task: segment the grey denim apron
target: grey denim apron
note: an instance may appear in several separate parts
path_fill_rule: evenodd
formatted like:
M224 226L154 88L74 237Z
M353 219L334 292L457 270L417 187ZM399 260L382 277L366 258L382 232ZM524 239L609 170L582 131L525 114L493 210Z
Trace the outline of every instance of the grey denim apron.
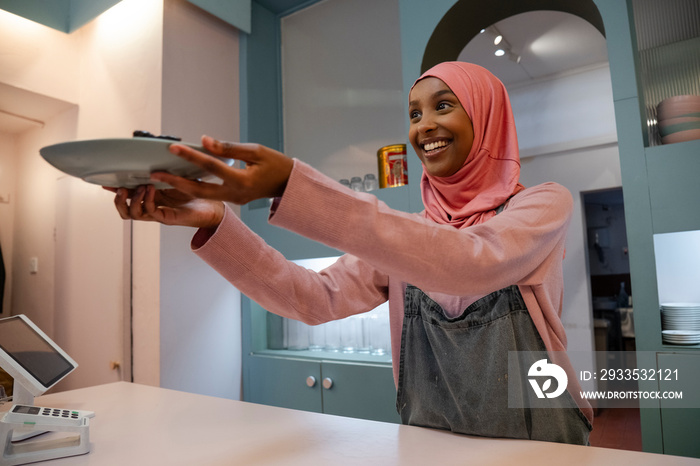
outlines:
M487 295L466 308L462 315L454 318L446 317L441 306L415 286L407 285L405 296L405 314L402 333L397 400L397 409L404 424L451 430L456 433L492 437L518 438L587 445L591 425L577 406L568 391L558 398L562 408L508 408L508 351L547 351L530 316L518 287L514 285ZM523 394L531 387L522 385Z

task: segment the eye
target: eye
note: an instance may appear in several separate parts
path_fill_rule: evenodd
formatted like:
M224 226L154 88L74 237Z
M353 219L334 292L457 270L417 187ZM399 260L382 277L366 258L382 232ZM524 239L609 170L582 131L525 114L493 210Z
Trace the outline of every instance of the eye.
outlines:
M449 108L453 106L452 105L450 102L444 101L442 101L438 103L436 107L436 110L444 110Z
M421 114L419 111L415 110L411 110L410 112L409 110L409 119L412 120L412 121L417 119L420 118Z

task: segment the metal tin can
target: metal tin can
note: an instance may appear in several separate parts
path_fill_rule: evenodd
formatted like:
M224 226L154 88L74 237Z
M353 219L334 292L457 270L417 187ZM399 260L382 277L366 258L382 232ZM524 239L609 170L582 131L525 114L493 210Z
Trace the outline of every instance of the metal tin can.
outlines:
M394 187L408 184L407 165L407 153L405 144L396 144L387 146L378 150L377 154L378 160L379 186L381 188Z

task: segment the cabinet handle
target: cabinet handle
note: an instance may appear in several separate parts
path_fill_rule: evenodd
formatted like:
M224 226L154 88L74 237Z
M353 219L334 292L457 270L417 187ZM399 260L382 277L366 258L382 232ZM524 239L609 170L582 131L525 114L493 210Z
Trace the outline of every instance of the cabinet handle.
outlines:
M325 389L331 389L333 385L333 383L332 379L327 377L323 379L322 384Z
M306 385L311 388L315 386L316 384L316 380L314 376L308 376L306 380Z

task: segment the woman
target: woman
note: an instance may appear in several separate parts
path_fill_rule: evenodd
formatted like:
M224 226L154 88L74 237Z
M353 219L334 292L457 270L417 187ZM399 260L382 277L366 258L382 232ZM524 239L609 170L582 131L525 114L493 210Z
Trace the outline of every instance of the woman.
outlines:
M273 313L315 324L370 310L389 299L395 375L397 386L397 408L404 423L446 429L467 434L587 444L592 410L585 401L575 398L578 386L565 353L566 337L560 320L563 284L561 263L572 204L571 195L561 186L549 183L527 189L518 183L520 168L516 133L508 96L502 83L486 70L473 64L450 62L437 65L418 79L409 93L409 139L423 166L421 189L425 210L421 215L394 211L370 195L352 192L299 161L262 146L219 142L204 136L203 147L215 154L245 161L246 169L232 168L214 158L177 144L170 150L224 180L220 185L187 180L165 173L154 173L151 179L173 185L175 191L157 191L151 186L138 188L135 194L119 189L114 201L122 218L126 218L200 227L192 241L193 250L242 292ZM317 274L292 264L244 226L221 201L242 204L261 197L275 197L269 222L348 253L327 269ZM522 403L533 397L525 380L518 383L516 393L508 388L508 354L548 354L569 373L569 392L553 401L555 408L508 407L509 395Z

